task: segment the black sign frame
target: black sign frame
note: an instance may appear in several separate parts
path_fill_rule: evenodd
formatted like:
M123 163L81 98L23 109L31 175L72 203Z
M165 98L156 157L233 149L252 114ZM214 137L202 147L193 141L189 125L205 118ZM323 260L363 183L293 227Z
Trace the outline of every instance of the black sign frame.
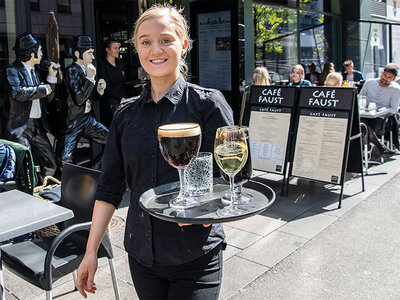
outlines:
M301 87L299 93L298 108L296 114L293 143L289 161L290 162L289 173L286 179L283 195L288 196L289 177L295 177L292 173L293 168L296 144L297 142L300 118L302 112L307 111L324 112L328 111L334 113L340 113L347 112L348 119L342 165L340 182L337 183L294 175L296 177L303 178L321 182L340 185L341 189L339 197L339 207L340 209L343 196L343 191L346 171L350 169L354 172L361 173L362 177L362 191L364 191L364 177L362 161L362 141L358 111L357 94L356 88L340 87ZM360 158L357 160L358 166L353 166L349 168L348 161L350 150L350 146L352 146L352 156ZM317 117L325 117L320 115Z
M254 85L245 91L249 91L250 95L245 96L243 124L249 127L250 121L250 115L252 111L260 111L282 113L275 110L280 109L285 111L285 113L290 113L289 131L287 136L286 147L283 164L283 174L277 171L275 172L267 171L270 173L281 175L283 175L283 178L281 192L281 196L284 193L285 181L288 172L288 166L294 133L295 113L298 99L299 87L293 86L264 86Z

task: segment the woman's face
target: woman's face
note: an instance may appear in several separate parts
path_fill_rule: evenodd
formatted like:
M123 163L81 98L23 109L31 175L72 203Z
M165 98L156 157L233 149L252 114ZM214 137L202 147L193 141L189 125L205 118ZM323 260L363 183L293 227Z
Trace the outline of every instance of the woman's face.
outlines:
M119 43L113 42L115 43L111 43L109 47L107 48L106 49L107 54L112 57L114 58L118 58L119 57L120 47Z
M187 40L181 40L177 35L175 31L174 25L157 18L153 18L143 22L138 29L137 34L137 41L136 41L139 58L142 66L151 78L166 78L177 79L180 73L179 69L181 56L187 48L188 42Z
M295 68L294 67L291 73L291 77L293 81L297 83L298 82L299 82L301 77L301 73L299 69Z

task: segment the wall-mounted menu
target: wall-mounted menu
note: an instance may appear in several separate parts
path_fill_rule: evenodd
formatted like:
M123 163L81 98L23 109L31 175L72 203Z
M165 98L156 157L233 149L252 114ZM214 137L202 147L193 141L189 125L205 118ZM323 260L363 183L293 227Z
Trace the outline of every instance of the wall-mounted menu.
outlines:
M344 161L348 140L349 122L352 110L354 98L354 93L353 89L339 88L336 89L323 87L317 88L301 88L300 93L299 107L300 106L298 123L291 175L337 184L341 184L343 171Z
M251 108L249 126L251 145L251 153L253 168L260 170L265 171L283 174L286 157L289 133L292 116L292 110L295 102L296 88L271 86L253 86L251 90Z

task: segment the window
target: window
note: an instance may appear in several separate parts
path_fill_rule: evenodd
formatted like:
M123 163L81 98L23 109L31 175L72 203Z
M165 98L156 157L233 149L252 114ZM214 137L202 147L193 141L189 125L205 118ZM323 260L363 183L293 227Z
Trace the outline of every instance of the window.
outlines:
M57 0L57 11L60 13L71 13L71 7L70 0Z
M30 9L33 11L40 11L40 0L30 0Z

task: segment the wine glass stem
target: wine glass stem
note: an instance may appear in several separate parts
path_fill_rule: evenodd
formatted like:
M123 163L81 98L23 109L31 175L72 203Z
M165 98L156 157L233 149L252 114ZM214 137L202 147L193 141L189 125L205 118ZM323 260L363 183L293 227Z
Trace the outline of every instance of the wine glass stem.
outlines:
M180 183L180 189L178 197L183 198L183 197L185 194L186 190L186 186L184 178L184 174L185 168L179 168L178 171Z
M235 198L238 203L242 202L241 201L242 185L242 183L236 183L235 185L234 183L234 188Z
M235 189L234 186L234 175L229 175L230 186L231 202L231 206L236 204L236 195L234 189Z

